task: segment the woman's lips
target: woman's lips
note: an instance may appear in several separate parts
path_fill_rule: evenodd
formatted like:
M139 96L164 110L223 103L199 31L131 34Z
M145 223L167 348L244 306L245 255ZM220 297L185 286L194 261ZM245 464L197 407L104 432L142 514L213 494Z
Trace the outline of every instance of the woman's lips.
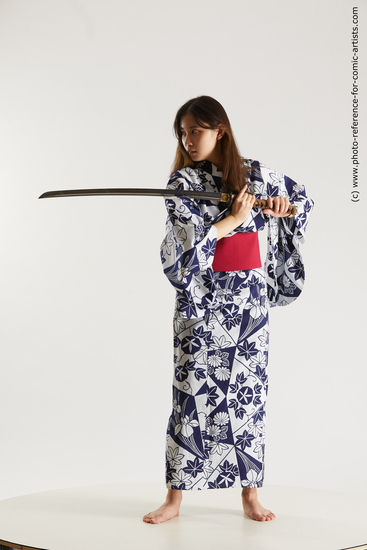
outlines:
M197 152L193 150L190 150L188 151L189 155L195 154Z

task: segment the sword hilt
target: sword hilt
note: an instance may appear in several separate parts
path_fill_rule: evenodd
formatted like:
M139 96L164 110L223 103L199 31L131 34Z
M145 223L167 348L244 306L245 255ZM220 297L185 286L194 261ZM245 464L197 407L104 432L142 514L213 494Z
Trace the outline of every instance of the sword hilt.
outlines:
M254 208L258 208L262 210L269 208L269 207L266 200L262 199L256 199L254 206ZM287 211L288 215L288 217L293 217L296 215L297 211L297 206L293 205L290 205Z
M230 192L225 192L221 194L220 198L220 202L226 203L229 207L231 206L236 195ZM255 208L263 210L269 207L266 200L262 199L256 199L253 208ZM297 211L297 207L294 205L290 205L287 211L288 213L288 217L293 217L296 215Z

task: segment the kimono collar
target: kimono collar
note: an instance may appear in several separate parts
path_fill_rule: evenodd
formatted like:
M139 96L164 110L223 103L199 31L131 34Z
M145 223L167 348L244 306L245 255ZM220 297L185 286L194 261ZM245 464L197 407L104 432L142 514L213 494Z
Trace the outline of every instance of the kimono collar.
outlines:
M222 173L214 164L207 160L204 160L199 162L195 163L195 168L201 169L202 170L210 174L212 177L219 192L222 188Z

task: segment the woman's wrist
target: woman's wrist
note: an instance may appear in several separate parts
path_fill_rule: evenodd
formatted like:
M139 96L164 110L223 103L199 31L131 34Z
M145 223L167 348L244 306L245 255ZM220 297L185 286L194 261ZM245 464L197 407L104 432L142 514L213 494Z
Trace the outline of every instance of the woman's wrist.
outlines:
M230 233L240 225L244 222L236 218L233 214L229 214L228 216L215 224L214 224L217 229L217 240L219 240L224 237Z

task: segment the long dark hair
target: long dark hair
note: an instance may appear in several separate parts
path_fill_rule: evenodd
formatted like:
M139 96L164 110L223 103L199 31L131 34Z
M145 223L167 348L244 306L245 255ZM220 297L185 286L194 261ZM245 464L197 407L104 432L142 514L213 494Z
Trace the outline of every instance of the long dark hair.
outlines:
M209 96L199 96L188 101L179 109L176 115L173 127L174 133L178 141L175 159L172 168L172 174L176 171L187 166L194 167L196 163L188 155L182 142L181 131L181 120L184 115L190 115L195 121L197 125L205 128L216 129L219 124L223 124L225 128L225 133L221 139L222 155L222 182L224 187L238 193L248 180L248 171L243 159L240 155L238 149L226 111L218 101Z

